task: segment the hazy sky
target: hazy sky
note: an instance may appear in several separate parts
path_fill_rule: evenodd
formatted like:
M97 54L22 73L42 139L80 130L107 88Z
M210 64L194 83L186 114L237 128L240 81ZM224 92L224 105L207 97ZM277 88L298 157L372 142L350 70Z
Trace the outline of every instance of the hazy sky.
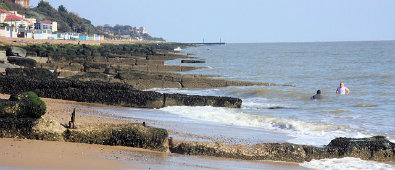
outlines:
M137 0L112 0L108 1L98 0L48 0L56 9L61 3L69 10L91 20L94 25L115 24L138 26L144 26L152 36L162 37L169 41L188 42L201 42L204 37L206 42L222 40L228 42L295 42L318 41L347 41L370 40L395 40L395 0ZM31 0L31 5L36 6L39 0Z

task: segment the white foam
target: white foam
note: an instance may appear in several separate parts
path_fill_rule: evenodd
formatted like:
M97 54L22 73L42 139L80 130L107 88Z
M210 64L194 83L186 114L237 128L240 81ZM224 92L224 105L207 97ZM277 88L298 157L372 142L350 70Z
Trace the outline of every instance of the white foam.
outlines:
M329 159L313 160L309 162L304 162L299 165L307 168L323 170L323 169L328 170L345 170L343 169L352 170L391 170L395 169L395 165L392 165L384 163L373 161L368 161L359 159L359 158L346 157L344 158L339 158Z
M370 136L357 132L351 131L349 127L324 123L313 123L281 118L276 118L263 115L255 115L242 112L240 109L234 109L217 107L203 106L192 107L184 106L172 106L160 109L163 111L178 115L182 117L204 121L215 122L232 125L262 128L268 130L272 130L285 133L294 138L288 141L289 142L297 144L322 145L326 145L333 139L337 137L368 137Z
M270 107L281 106L280 104L274 103L268 103L268 99L261 97L256 97L252 98L248 98L243 100L243 102L242 107L245 108L266 108Z

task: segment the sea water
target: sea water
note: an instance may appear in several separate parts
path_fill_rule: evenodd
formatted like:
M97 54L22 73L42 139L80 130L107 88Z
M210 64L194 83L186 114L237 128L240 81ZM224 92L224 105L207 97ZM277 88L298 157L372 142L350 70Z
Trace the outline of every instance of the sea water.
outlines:
M229 96L241 98L243 102L241 109L234 109L207 107L182 107L178 106L165 108L161 110L184 117L209 122L214 122L236 126L260 128L276 132L286 133L290 138L287 142L299 144L325 145L336 137L369 137L375 135L384 135L394 142L395 136L395 41L378 41L376 42L328 42L306 43L268 43L246 44L229 44L221 46L205 46L193 47L183 50L183 54L190 53L194 57L206 60L205 64L180 64L180 60L173 60L165 63L171 65L183 65L204 66L208 68L182 73L186 74L194 74L215 75L225 79L295 85L295 87L285 86L262 86L232 87L198 90L157 89L162 92ZM336 95L336 90L340 82L344 82L346 87L350 89L350 95ZM324 100L309 100L320 89L324 95ZM269 109L274 107L280 107L280 109Z
M207 68L186 72L180 74L192 74L215 75L215 78L221 78L230 80L262 82L291 85L295 86L253 86L187 90L173 89L149 89L160 92L204 95L227 96L241 98L243 103L241 108L227 108L204 106L191 107L187 106L174 106L151 110L147 109L123 108L96 108L102 111L106 111L123 119L131 119L139 121L145 121L150 125L170 129L170 136L182 140L217 142L223 142L229 144L253 144L269 142L286 142L319 146L327 145L331 140L337 137L370 137L376 135L383 135L395 143L395 41L378 41L374 42L328 42L306 43L268 43L246 44L229 44L217 46L206 46L192 47L182 50L182 53L207 61L206 63L182 64L180 59L167 61L168 65L203 66ZM327 159L304 162L301 166L318 169L325 169L329 167L333 169L362 169L358 166L391 169L394 165L385 164L351 158ZM351 92L348 96L335 95L340 82L344 82ZM317 90L323 91L324 100L311 100L310 97L315 94Z

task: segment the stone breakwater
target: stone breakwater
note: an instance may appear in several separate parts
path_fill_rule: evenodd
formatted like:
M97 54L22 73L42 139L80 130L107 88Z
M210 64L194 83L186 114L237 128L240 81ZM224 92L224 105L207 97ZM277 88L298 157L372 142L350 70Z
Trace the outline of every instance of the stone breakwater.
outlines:
M108 145L117 146L125 146L141 148L160 151L164 152L168 151L168 134L167 130L159 128L144 126L140 124L132 123L123 125L105 124L93 125L86 127L75 129L67 129L58 122L54 120L50 120L42 118L37 119L29 118L0 118L0 137L7 138L20 138L51 141L63 141L81 143Z
M41 117L46 113L45 108L39 115L36 111L41 109L42 107L46 108L46 104L32 92L26 92L28 93L19 94L10 96L9 100L0 100L0 137L17 138L21 138L52 141L62 141L84 143L107 145L115 145L135 147L161 151L165 152L168 151L168 132L164 129L146 126L145 124L130 123L126 124L122 124L94 123L77 125L78 129L73 125L72 127L60 123L56 121L43 118ZM28 107L24 107L21 103L29 99L34 102L34 100L38 100L43 103L32 104ZM22 107L33 111L25 111L25 109L21 112ZM6 106L12 104L11 108Z
M221 107L240 108L242 103L242 99L227 97L205 96L178 94L167 94L150 91L144 91L136 90L131 86L125 84L115 83L109 83L96 81L92 82L83 82L75 80L44 78L39 78L15 76L0 76L0 93L15 94L33 90L38 96L49 98L69 100L81 102L102 103L102 104L117 105L127 107L150 108L159 108L169 106L208 106Z
M360 158L365 160L384 161L395 161L395 144L391 142L384 137L379 136L368 138L337 138L333 140L326 146L322 148L306 145L301 145L286 143L273 143L257 144L252 146L238 145L229 146L221 143L184 142L181 142L177 144L170 144L170 151L176 153L192 155L200 155L222 157L249 160L271 160L276 161L299 162L310 161L314 159L334 158L353 157Z

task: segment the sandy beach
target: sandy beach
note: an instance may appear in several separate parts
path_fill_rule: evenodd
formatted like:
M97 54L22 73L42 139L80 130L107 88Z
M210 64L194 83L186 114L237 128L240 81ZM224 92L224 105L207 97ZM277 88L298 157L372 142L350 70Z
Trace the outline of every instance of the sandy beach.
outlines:
M100 170L111 169L218 169L229 166L230 169L241 169L246 166L252 169L306 169L295 163L265 161L246 161L220 158L200 156L192 156L169 153L159 152L143 149L118 146L109 146L90 144L33 140L22 139L0 138L0 169L4 168L27 169L70 169L74 170L85 169L96 169ZM77 126L93 126L105 123L120 124L131 123L132 121L99 117L101 114L109 114L85 107L88 106L115 107L98 104L84 103L54 99L42 98L47 106L47 112L42 118L52 119L64 124L68 122L74 106L79 106L76 114ZM4 99L8 99L10 95L1 94L0 98ZM95 116L83 115L79 113L87 113ZM83 110L80 106L85 106Z

